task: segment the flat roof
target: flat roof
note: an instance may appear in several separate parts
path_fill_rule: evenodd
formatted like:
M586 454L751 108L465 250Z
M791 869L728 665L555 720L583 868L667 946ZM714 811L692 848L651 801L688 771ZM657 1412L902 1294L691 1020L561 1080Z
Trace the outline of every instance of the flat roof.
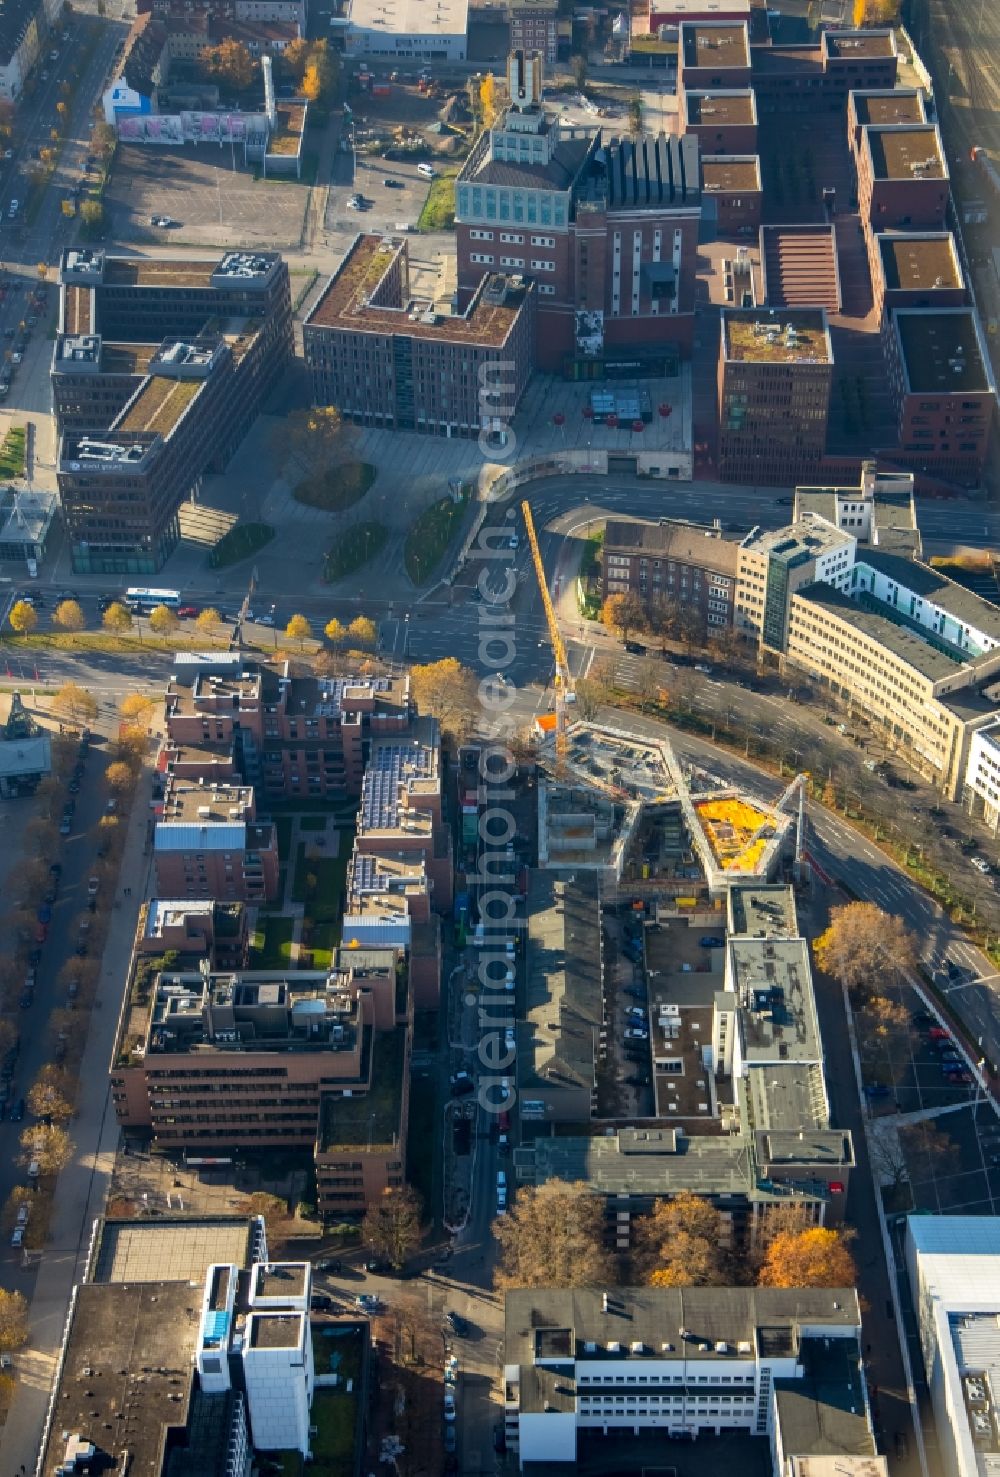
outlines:
M764 938L741 936L728 939L729 966L727 982L738 998L745 1059L750 1066L759 1061L818 1062L823 1059L813 989L808 944L801 938L774 937Z
M202 1283L210 1265L221 1262L244 1266L250 1261L253 1220L245 1216L204 1216L187 1219L176 1217L160 1222L106 1219L101 1224L88 1277L89 1281L97 1283Z
M726 191L735 189L757 191L761 190L759 156L705 156L702 160L702 189L706 192Z
M250 817L254 803L254 792L251 786L231 785L227 783L200 785L193 781L173 779L165 791L162 818L163 822L187 822L201 824L242 822ZM233 810L239 810L239 815L230 815Z
M297 1348L301 1341L303 1313L297 1311L279 1312L252 1312L248 1318L248 1340L250 1348Z
M151 432L167 436L173 431L184 412L204 387L206 379L175 379L153 374L147 378L121 416L113 423L112 428L117 431Z
M159 259L144 257L123 257L105 256L102 284L106 287L122 286L204 288L210 287L213 274L219 266L218 257L207 260Z
M991 369L983 351L975 310L968 306L946 309L897 309L892 312L909 388L912 393L960 393L993 391L994 387Z
M683 61L684 68L749 68L750 61L746 22L714 22L702 20L681 22Z
M511 280L494 274L484 278L465 315L443 315L427 310L414 311L405 303L377 305L370 300L390 267L406 249L405 241L368 234L358 235L305 321L308 328L335 328L352 331L404 335L443 342L472 343L498 347L505 342L514 325L524 301L524 287L513 293L507 290Z
M436 36L465 35L468 28L469 0L437 0L435 10L423 0L351 0L349 22L352 27L398 36Z
M828 30L823 33L822 42L829 56L844 59L890 57L896 54L895 42L891 30L846 30L838 31Z
M843 530L823 518L804 514L800 519L776 529L756 529L746 536L741 546L755 553L778 556L790 564L845 546L855 536L848 530Z
M783 883L759 883L743 884L737 883L728 888L728 923L731 934L738 935L777 937L797 936L798 928L794 892L791 886Z
M852 92L856 122L861 126L888 126L924 123L926 119L922 92L899 89L895 90L857 91Z
M732 362L811 364L832 362L832 352L825 311L820 308L793 307L777 309L722 310L722 329L725 358Z
M65 284L63 288L64 297L64 332L68 334L90 334L93 330L93 288L72 284Z
M305 1297L308 1284L308 1265L301 1262L262 1262L255 1265L252 1292L252 1298L282 1299L286 1300Z
M145 376L150 363L159 350L159 344L113 342L102 339L99 366L101 373Z
M803 1377L775 1379L775 1400L783 1450L806 1456L834 1456L844 1454L855 1457L876 1456L876 1450L870 1426L857 1343L838 1338L806 1337L801 1340L798 1357L803 1369Z
M943 232L930 234L882 234L877 237L884 281L887 289L918 291L964 287L964 278L959 264L952 234Z
M114 1285L79 1284L75 1291L45 1449L38 1469L48 1472L78 1469L74 1458L80 1442L92 1444L101 1457L100 1469L128 1471L130 1477L161 1477L168 1431L186 1427L193 1387L191 1360L200 1323L200 1293L183 1282L161 1283L146 1280Z
M865 132L871 156L873 172L876 179L897 180L946 179L948 174L939 134L935 124L923 124L910 127L867 127Z
M692 126L701 125L721 127L732 125L753 125L757 122L755 99L752 91L730 90L732 91L685 92L687 123Z
M950 578L940 570L922 562L898 556L886 551L866 549L858 553L858 564L863 563L889 577L902 589L911 591L951 615L958 623L985 634L1000 644L1000 611L997 604ZM976 660L969 653L965 659Z
M321 1152L334 1152L342 1148L381 1150L397 1142L399 1137L406 1052L407 1026L400 1024L390 1031L376 1032L366 1026L364 1049L371 1054L371 1087L366 1091L355 1089L350 1097L328 1092L323 1094L321 1101L318 1145Z
M970 656L963 660L958 654L948 655L921 637L912 628L901 626L873 608L861 605L828 584L817 582L794 591L792 601L803 600L822 609L829 616L840 620L890 652L932 683L954 675L963 664L973 665L974 658Z
M439 739L436 722L427 715L415 720L410 730L396 739L373 739L369 761L365 770L358 813L358 834L376 831L390 832L399 830L431 832L434 823L428 805L436 801L440 788L440 762ZM427 806L421 807L421 799L426 799Z

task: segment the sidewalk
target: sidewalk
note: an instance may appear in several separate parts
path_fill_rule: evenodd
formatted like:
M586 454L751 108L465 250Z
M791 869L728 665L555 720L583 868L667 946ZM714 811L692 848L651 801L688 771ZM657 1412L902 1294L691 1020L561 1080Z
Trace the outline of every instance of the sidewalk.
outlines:
M118 1018L122 988L127 975L139 908L144 898L150 858L144 852L153 771L145 769L137 785L122 858L120 878L142 879L141 885L132 885L132 896L122 902L119 886L109 927L99 983L80 1071L77 1117L69 1127L78 1149L73 1163L60 1175L55 1193L49 1246L39 1256L38 1274L30 1307L30 1340L24 1350L14 1356L17 1386L8 1419L0 1434L0 1470L16 1472L22 1462L32 1472L37 1462L45 1415L56 1370L72 1289L84 1273L94 1219L102 1214L120 1135L110 1099L108 1069Z

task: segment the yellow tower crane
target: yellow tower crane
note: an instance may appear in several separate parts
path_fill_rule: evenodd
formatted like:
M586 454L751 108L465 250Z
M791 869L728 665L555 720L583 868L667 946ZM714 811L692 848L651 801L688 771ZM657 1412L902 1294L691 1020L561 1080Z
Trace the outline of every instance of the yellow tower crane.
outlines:
M548 589L541 555L530 506L525 500L521 507L548 629L555 665L556 754L558 763L562 764L567 748L566 723L566 697L572 690L570 673L564 643L560 632L554 607Z

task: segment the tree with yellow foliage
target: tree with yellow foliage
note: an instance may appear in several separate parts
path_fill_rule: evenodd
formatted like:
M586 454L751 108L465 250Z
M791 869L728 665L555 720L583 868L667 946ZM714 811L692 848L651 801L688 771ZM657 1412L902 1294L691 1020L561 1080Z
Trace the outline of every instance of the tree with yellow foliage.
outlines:
M769 1246L759 1274L759 1286L779 1288L850 1288L856 1284L856 1270L853 1258L848 1248L846 1233L823 1227L815 1226L800 1232L789 1231L776 1236Z
M498 115L498 106L496 94L496 82L492 73L487 73L480 83L479 95L484 129L489 129L496 123Z

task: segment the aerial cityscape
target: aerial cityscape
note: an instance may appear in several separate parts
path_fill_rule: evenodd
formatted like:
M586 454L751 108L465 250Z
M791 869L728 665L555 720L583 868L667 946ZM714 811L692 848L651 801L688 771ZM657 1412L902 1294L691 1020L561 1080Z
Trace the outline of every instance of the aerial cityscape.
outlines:
M438 1474L622 1477L995 1477L1000 1468L1000 137L1000 8L945 0L632 0L622 8L538 0L3 0L0 30L0 1143L0 1477L423 1477Z

